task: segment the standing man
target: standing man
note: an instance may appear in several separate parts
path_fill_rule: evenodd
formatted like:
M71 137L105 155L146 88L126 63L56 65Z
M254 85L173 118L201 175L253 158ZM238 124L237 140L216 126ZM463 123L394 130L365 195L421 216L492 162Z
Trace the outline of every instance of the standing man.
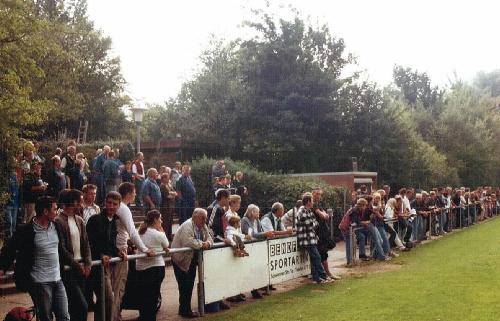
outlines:
M110 151L108 155L108 159L104 162L103 167L103 174L105 190L106 194L112 191L117 191L118 187L121 182L120 167L115 155L115 151Z
M160 188L156 180L158 176L158 171L154 168L150 168L147 172L147 179L144 181L142 193L144 204L146 207L146 212L153 209L160 209L161 203L162 201Z
M208 222L208 228L213 232L212 236L214 237L216 242L220 242L224 240L224 235L225 229L227 225L227 221L225 218L226 207L227 208L229 204L229 198L230 194L229 190L225 189L218 189L216 192L216 202L212 205L207 208L207 213L209 213Z
M179 207L180 205L179 214L179 224L181 224L191 217L195 206L196 190L193 182L190 176L191 168L189 165L184 165L182 168L182 175L177 182L176 189L179 195Z
M57 198L60 192L67 187L66 176L62 171L60 165L61 167L61 159L57 155L51 158L52 164L52 168L48 172L47 178L48 182L48 195L53 196L51 197Z
M2 250L0 256L0 275L2 277L15 259L14 275L17 289L24 292L29 291L31 297L35 306L38 320L43 321L51 321L53 313L57 321L69 321L68 303L65 288L61 279L61 271L63 264L67 264L62 254L62 248L59 241L60 237L54 223L57 212L56 199L44 195L36 201L35 206L36 217L26 224L19 227L13 237Z
M85 184L82 189L83 193L83 206L82 217L86 225L91 216L101 213L100 212L100 208L95 202L97 190L97 186L92 184Z
M142 152L140 152L136 154L136 158L132 165L132 175L134 179L135 188L136 192L135 202L136 206L141 207L143 206L142 201L142 189L145 178L145 174L143 162L144 158L144 156Z
M220 177L225 176L227 172L225 166L224 161L223 159L215 161L217 163L213 165L212 170L212 181L217 178Z
M328 251L333 248L329 248L329 241L331 241L331 233L327 223L329 219L329 214L325 210L321 202L323 193L322 189L319 187L315 187L312 192L313 200L313 208L312 210L315 215L318 222L318 246L317 244L318 251L321 257L321 261L326 274L330 278L334 280L339 280L341 277L330 272L328 261Z
M76 152L76 146L72 145L67 146L67 151L64 157L62 158L61 163L61 168L68 176L68 174L75 166Z
M32 163L31 166L31 172L25 174L23 184L23 196L24 200L25 214L23 218L23 222L28 222L32 219L35 214L35 204L37 199L42 196L46 194L47 189L48 185L42 180L41 175L41 163Z
M312 278L315 283L323 283L327 282L327 275L322 265L321 258L317 248L318 241L318 237L316 233L316 230L318 223L312 210L313 206L313 199L311 193L305 193L302 199L303 205L298 212L297 233L298 244L300 248L304 249L308 252L310 260Z
M179 290L179 305L178 314L183 317L190 318L198 317L198 313L191 311L191 304L192 292L196 275L196 270L198 261L197 252L189 251L190 252L172 253L172 263ZM171 248L178 248L189 247L195 250L208 249L213 245L213 241L210 235L206 224L207 220L207 211L200 208L196 208L193 213L191 218L187 219L179 228L174 237Z
M174 164L174 166L171 173L171 185L175 187L177 182L181 176L182 174L182 165L180 161L176 161Z
M9 197L5 206L5 216L6 234L7 238L11 238L13 236L16 229L17 221L17 216L20 205L19 190L19 185L17 176L15 171L12 172L9 178Z
M104 199L105 193L105 187L103 175L103 168L104 162L108 159L108 155L111 149L107 144L103 148L101 153L96 157L95 162L93 168L93 176L96 184L98 188L97 191L97 203L102 205Z
M127 253L119 252L116 246L117 228L116 226L118 218L116 214L122 200L121 195L117 192L111 192L107 194L105 201L105 207L101 214L91 216L87 224L87 231L93 260L102 260L105 265L104 285L101 282L101 269L98 265L92 268L89 280L89 292L96 294L97 301L94 316L94 321L107 321L111 320L113 307L113 291L111 283L111 271L112 267L109 266L109 260L113 257L119 256L125 258ZM101 306L103 298L105 301L105 320L101 318L102 313ZM102 286L105 286L105 298L101 297Z
M117 230L116 247L119 249L117 250L127 254L127 240L130 238L132 242L141 252L145 253L149 256L155 256L154 250L150 250L145 246L136 229L131 212L128 206L136 197L134 184L130 183L123 183L119 186L118 191L122 198L122 201L117 211L118 220L117 223ZM123 261L117 263L113 269L112 284L114 296L113 310L112 315L112 320L117 321L121 320L121 304L125 289L128 272L128 262L125 258Z
M88 304L85 295L85 282L90 273L91 267L91 253L84 222L82 218L76 214L81 212L83 201L83 195L81 191L74 189L70 190L65 190L60 194L59 202L63 210L55 219L56 227L59 229L61 237L60 241L65 254L70 260L70 271L62 271L62 277L66 290L68 299L70 318L73 321L87 321ZM79 265L82 260L83 266Z

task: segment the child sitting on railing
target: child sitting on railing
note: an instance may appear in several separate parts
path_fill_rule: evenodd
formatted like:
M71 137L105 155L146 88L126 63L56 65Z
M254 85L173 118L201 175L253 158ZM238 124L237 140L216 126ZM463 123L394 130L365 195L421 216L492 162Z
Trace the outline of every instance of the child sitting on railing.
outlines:
M241 233L240 226L240 216L231 216L228 221L228 226L226 227L225 234L226 239L230 243L233 248L234 256L239 257L243 257L250 255L246 252L243 240L251 240L251 236Z

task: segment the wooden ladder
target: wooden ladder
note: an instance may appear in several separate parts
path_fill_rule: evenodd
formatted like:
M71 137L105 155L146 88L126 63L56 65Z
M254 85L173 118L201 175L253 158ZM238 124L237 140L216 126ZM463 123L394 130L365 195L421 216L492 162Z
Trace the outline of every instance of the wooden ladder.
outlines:
M85 144L86 142L87 136L88 122L86 119L84 122L80 121L79 126L78 133L77 144Z

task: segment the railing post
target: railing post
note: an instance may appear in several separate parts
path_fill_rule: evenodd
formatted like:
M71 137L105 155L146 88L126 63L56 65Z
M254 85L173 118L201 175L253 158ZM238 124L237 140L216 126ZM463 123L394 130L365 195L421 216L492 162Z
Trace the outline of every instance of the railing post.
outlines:
M204 276L203 251L199 250L197 254L194 255L198 255L198 287L197 291L198 295L198 311L200 316L204 316L205 297L204 292Z
M100 310L101 316L101 320L105 321L106 319L105 301L106 301L105 297L106 293L105 278L105 267L103 262L102 260L99 269L100 267L101 277L100 275L101 283L101 287L100 292L101 298L101 312Z
M428 218L429 224L429 240L432 240L433 230L432 225L433 219L435 222L436 216L433 217L434 211L430 211ZM424 236L425 234L425 229L424 231Z
M353 264L356 256L357 246L357 244L355 236L354 229L352 225L350 225L349 230L350 235L349 235L351 243L350 251L350 255L351 265Z

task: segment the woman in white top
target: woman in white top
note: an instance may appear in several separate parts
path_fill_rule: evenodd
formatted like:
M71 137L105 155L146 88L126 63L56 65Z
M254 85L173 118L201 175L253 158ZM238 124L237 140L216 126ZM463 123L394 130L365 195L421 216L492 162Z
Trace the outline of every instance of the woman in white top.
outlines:
M140 292L139 296L140 300L139 305L140 321L156 321L157 304L160 293L161 284L165 276L165 264L163 256L150 257L138 259L136 263L136 267L141 281L139 290ZM152 210L147 213L145 220L139 229L139 234L142 241L148 248L153 249L157 253L163 251L168 252L169 242L162 228L161 213L157 210Z
M403 244L393 226L393 222L392 220L394 217L396 205L396 199L394 198L390 198L387 202L384 215L384 220L390 220L386 222L385 226L386 232L390 235L389 239L389 243L393 245L393 242L398 246L400 250L406 250L406 248Z

